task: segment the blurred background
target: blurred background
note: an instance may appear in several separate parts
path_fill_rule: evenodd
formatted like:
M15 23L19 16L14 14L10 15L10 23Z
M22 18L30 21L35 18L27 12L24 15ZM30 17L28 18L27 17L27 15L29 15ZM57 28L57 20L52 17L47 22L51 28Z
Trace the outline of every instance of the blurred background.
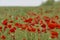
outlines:
M53 1L51 0L0 0L0 6L39 6L43 3L46 3L48 1ZM56 2L59 1L60 1L60 0L52 0Z

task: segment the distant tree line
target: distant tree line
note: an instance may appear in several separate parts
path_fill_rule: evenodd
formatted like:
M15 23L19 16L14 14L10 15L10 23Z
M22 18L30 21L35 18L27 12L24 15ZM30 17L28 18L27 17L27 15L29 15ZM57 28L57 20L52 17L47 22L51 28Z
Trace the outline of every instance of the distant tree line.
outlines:
M53 5L55 1L56 0L47 0L46 5Z

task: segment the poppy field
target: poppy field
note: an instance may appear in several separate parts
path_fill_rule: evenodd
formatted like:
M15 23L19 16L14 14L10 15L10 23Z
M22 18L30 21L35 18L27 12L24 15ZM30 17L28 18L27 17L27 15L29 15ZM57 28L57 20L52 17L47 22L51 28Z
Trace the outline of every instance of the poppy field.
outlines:
M28 8L22 7L0 7L0 40L60 40L60 5L55 4L52 6L50 6L46 5L48 6L43 5L39 7L26 7ZM58 2L58 4L59 4L59 3Z

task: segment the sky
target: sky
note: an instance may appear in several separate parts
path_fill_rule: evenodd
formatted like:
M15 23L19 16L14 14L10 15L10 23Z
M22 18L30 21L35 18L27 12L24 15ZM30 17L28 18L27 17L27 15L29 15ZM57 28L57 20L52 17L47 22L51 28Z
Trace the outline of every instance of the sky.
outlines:
M39 6L43 3L47 1L48 0L0 0L0 6Z

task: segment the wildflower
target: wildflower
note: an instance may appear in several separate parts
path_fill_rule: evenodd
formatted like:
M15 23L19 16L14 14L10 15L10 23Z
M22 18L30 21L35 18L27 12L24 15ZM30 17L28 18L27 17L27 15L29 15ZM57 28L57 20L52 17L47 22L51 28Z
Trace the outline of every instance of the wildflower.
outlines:
M13 25L9 24L8 23L7 28L11 28L12 26Z
M37 30L38 34L39 33L41 32L39 27Z
M33 22L31 22L30 25L34 26L36 24Z
M49 23L48 26L49 29L53 29L56 28L56 24L54 23Z
M51 34L51 38L58 38L58 32L52 31Z
M59 29L60 29L60 24L57 24L56 28Z
M22 24L24 25L20 28L23 30L27 29L28 25L26 24Z
M38 24L38 19L36 18L34 18L34 23L37 24Z
M36 32L36 28L32 28L31 31L32 32Z
M29 27L27 27L27 31L31 32L31 28Z
M47 24L48 23L50 22L50 18L46 16L44 16L43 18Z
M41 25L42 28L46 28L46 25L44 24Z
M13 20L8 21L11 23L13 23Z
M40 20L39 23L40 25L43 24L43 20Z
M42 32L46 33L46 31L47 33L46 28L42 28Z
M7 38L5 37L7 36L3 35L2 34L1 39L5 40Z
M21 28L23 25L19 23L15 23L15 26L19 28Z
M10 33L14 33L16 29L15 27L14 27L10 29Z
M28 18L28 19L23 22L26 22L31 23L32 22L32 18Z
M2 24L5 25L7 25L8 21L6 18L5 20L3 20Z
M60 18L56 15L55 18L58 19Z

